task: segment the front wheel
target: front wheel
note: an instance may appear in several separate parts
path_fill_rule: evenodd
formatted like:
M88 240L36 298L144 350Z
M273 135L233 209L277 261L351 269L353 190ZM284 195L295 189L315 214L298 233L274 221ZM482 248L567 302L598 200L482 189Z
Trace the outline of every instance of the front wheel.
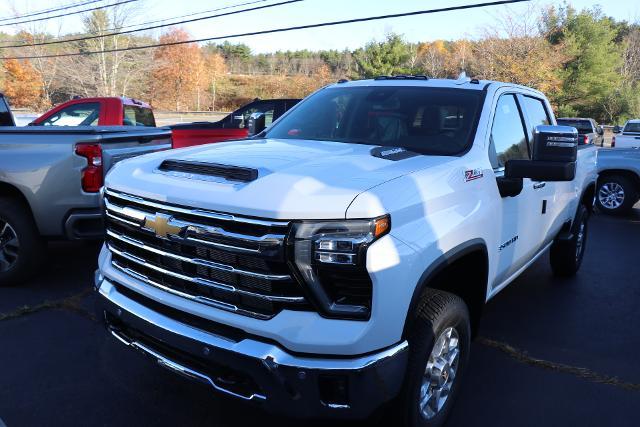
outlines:
M589 212L584 205L580 205L572 226L572 234L570 239L566 240L557 240L551 245L550 258L552 270L556 276L565 277L575 276L581 265L584 257L588 232L588 226Z
M422 299L408 339L410 352L404 387L399 408L403 416L405 425L411 427L431 427L443 425L452 407L460 386L461 378L467 365L470 346L470 322L467 306L458 296L442 291L427 289Z

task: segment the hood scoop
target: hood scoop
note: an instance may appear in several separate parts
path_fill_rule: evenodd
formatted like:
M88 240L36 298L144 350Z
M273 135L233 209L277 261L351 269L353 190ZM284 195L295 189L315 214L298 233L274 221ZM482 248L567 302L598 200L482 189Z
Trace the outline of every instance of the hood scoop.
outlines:
M249 182L256 180L258 176L258 170L250 168L203 162L181 160L167 159L162 162L159 168L160 171L173 173L186 174L191 174L203 176L220 177L230 181Z

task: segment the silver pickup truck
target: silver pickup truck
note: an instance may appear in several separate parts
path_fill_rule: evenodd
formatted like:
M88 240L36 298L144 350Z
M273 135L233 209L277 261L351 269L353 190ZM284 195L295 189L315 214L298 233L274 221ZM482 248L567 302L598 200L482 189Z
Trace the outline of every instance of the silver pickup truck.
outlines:
M598 151L598 169L599 175L596 202L600 211L607 214L627 214L640 199L640 149L635 148L624 148L622 149L603 149Z
M43 256L46 241L52 239L82 239L101 238L103 233L102 216L100 209L100 192L105 174L114 164L123 159L171 147L171 132L167 129L116 126L110 127L30 127L0 126L0 286L16 284L36 273ZM7 121L12 116L5 114Z

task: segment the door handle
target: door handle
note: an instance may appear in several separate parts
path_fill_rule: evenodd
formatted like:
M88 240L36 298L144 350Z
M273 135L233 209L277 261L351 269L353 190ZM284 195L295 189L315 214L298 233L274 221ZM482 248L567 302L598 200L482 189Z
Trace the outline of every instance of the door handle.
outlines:
M546 186L546 182L538 182L533 184L533 189L540 189L545 187Z

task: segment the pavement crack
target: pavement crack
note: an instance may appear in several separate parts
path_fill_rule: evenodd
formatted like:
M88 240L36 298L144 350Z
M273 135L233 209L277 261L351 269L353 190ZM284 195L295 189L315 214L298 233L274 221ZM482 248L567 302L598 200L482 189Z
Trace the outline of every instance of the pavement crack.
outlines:
M36 313L41 311L55 309L60 310L64 310L76 313L88 318L93 321L97 321L94 314L82 307L82 299L91 293L91 289L87 289L79 293L57 300L49 300L33 305L24 305L12 311L4 313L0 313L0 321L13 319Z
M595 383L611 385L630 391L640 391L640 383L632 383L624 381L616 377L598 373L587 368L573 366L554 362L536 358L529 355L524 351L518 349L508 344L498 341L483 337L480 337L476 340L481 344L496 349L502 352L521 363L540 368L556 372L560 372L572 375Z

